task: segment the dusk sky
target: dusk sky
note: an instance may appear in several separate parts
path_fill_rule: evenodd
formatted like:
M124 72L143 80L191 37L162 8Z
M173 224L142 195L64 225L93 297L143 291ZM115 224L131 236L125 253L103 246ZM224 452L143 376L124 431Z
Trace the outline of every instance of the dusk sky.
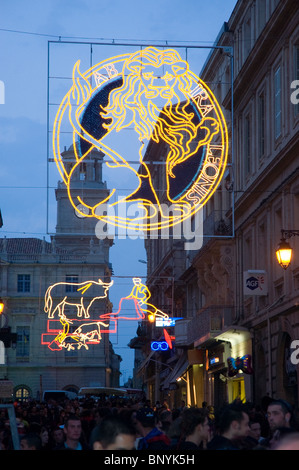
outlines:
M149 2L130 0L124 2L120 0L46 0L42 2L31 0L10 0L10 2L1 2L0 31L0 80L5 89L4 97L0 97L0 207L4 223L0 237L44 237L48 240L55 229L56 219L54 189L61 178L54 163L47 164L47 157L54 158L47 146L48 130L52 129L55 112L52 108L49 112L49 128L47 126L48 104L48 48L51 52L49 75L60 73L71 75L73 66L77 60L81 61L83 71L87 69L90 58L90 43L110 43L110 46L98 45L93 47L93 65L99 56L108 58L131 50L116 45L122 43L132 43L134 52L142 44L163 45L182 44L187 47L182 52L187 55L192 72L199 73L206 57L224 22L228 21L237 0L153 0ZM113 266L115 288L110 290L110 298L116 306L120 297L129 293L131 289L133 276L146 276L146 264L137 261L147 259L142 240L116 240L110 251L110 260ZM119 325L119 334L110 338L116 352L122 356L121 370L122 374L121 384L132 375L133 351L127 348L128 341L135 335L137 325L135 321ZM58 104L67 90L51 82L50 101ZM188 45L205 46L194 50L188 50ZM61 39L61 44L48 43ZM72 41L68 45L64 41Z

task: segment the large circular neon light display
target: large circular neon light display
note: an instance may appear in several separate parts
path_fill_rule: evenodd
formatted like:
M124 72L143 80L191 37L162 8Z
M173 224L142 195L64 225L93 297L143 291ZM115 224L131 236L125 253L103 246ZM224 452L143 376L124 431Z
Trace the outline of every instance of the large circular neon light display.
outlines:
M116 56L97 64L83 73L79 69L79 61L74 65L72 86L61 102L54 124L53 133L53 144L54 158L67 189L70 201L77 213L82 207L82 217L95 217L106 223L131 229L158 230L180 223L194 214L208 201L220 183L227 162L228 144L227 128L223 114L215 97L206 84L191 71L187 62L173 49L161 50L153 46L133 53ZM72 182L76 171L95 147L105 154L105 165L116 175L115 182L121 178L121 172L132 172L136 185L125 195L113 184L109 196L92 206ZM60 140L61 125L66 122L71 124L76 161L70 170L61 157ZM133 129L138 151L128 155L118 143L119 137L129 129ZM153 170L154 166L144 158L150 141L153 145L163 143L164 154L159 150L160 167ZM139 209L130 214L120 207L133 203ZM152 172L160 170L159 179Z

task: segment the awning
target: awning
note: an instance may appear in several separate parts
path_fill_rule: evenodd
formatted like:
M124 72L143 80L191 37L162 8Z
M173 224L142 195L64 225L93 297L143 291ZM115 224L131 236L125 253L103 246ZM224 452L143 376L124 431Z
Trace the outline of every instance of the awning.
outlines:
M173 369L165 379L161 386L162 389L168 389L170 384L172 383L176 383L176 380L183 375L183 374L187 369L189 365L189 362L184 355L179 358L179 359L177 363Z
M233 325L224 330L219 334L215 337L215 339L223 341L230 342L232 346L242 343L250 339L251 339L251 334L249 330L243 327L235 325Z

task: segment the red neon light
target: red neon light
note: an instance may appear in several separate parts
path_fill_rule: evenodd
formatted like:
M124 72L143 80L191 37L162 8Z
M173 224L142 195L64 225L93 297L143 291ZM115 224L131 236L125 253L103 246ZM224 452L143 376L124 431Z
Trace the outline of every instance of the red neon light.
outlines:
M163 329L165 340L167 343L170 349L172 349L173 348L172 341L175 340L175 336L169 335L169 334L166 329Z

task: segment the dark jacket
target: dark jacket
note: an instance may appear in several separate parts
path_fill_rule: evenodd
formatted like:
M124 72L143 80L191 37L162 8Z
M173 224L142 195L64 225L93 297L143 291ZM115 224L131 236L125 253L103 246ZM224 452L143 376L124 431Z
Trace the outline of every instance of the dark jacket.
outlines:
M144 437L140 440L138 446L138 450L165 450L170 449L170 439L162 432L157 428L155 427Z
M207 445L207 449L210 450L240 450L237 446L233 444L233 442L223 436L217 435L213 437L213 438Z

